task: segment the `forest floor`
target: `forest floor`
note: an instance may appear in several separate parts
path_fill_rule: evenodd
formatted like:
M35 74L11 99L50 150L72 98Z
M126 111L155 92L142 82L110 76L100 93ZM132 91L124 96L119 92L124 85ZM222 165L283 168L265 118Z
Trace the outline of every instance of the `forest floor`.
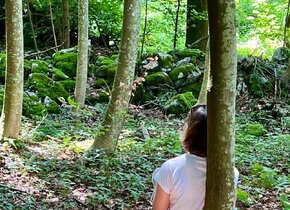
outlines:
M145 109L135 106L131 106L120 138L115 156L106 156L100 153L89 159L84 157L84 153L92 143L107 104L99 104L94 107L87 107L79 117L71 114L70 107L63 107L63 114L46 116L41 119L23 119L22 137L17 140L5 139L0 142L0 209L101 209L151 209L150 199L153 187L151 181L152 172L166 160L182 153L182 148L178 138L183 125L183 120L178 118L165 116L158 108ZM273 117L273 111L247 109L249 110L237 113L236 136L236 166L240 172L237 208L243 210L272 210L289 209L290 185L289 167L290 119L289 115L283 113L278 116ZM256 123L261 123L266 129L258 134L249 130L249 124L253 124L259 132L261 129ZM150 138L144 138L144 130L148 131Z

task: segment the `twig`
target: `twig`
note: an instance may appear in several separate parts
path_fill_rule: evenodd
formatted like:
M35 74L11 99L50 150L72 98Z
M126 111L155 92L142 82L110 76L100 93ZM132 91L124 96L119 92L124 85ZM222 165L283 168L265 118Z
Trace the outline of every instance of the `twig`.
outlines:
M209 37L209 35L202 37L191 44L190 44L186 47L191 48L192 48L196 47L199 43L203 41L207 41L207 40Z
M40 121L36 127L29 132L25 134L25 135L21 137L22 139L26 138L29 134L30 133L34 132L35 130L39 128L39 126L43 123L46 118L47 118L48 114L44 115L46 116L43 116L42 120Z
M52 50L57 49L62 46L65 42L64 42L59 45L45 50L36 52L37 53L32 53L24 56L25 58L30 57L35 55L39 55L40 54L45 53Z

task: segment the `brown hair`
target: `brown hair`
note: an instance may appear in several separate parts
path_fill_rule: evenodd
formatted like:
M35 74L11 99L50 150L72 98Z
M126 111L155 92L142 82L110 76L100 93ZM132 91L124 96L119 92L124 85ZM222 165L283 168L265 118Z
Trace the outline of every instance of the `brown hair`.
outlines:
M191 153L202 157L206 157L207 153L207 106L203 104L199 104L193 106L188 114L186 122L183 133L181 136L181 140L185 151L187 151Z

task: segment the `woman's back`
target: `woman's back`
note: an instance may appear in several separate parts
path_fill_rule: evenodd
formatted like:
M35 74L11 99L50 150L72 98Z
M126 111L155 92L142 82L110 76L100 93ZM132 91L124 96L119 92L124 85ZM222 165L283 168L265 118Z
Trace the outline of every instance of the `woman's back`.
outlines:
M188 153L169 160L164 163L159 170L154 173L153 178L167 194L170 194L170 210L202 210L204 205L205 192L206 172L206 158L201 157Z

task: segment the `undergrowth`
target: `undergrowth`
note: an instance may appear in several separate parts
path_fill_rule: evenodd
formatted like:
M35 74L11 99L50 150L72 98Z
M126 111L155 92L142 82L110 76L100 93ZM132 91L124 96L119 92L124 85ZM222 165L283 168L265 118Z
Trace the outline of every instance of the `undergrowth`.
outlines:
M16 140L6 139L0 143L0 161L1 165L0 176L0 209L144 209L151 209L150 199L152 192L151 176L155 168L159 167L166 160L182 153L182 147L179 141L179 135L183 125L183 120L165 117L162 113L155 110L143 110L131 109L120 137L116 153L112 156L106 156L100 152L88 159L83 156L93 140L106 106L98 104L98 107L85 110L82 116L72 116L66 108L63 115L46 116L42 121L25 120L23 131L24 138ZM289 148L290 136L287 132L279 130L281 119L275 123L276 129L270 128L244 114L239 114L237 118L236 135L236 166L240 172L237 196L239 209L250 207L261 210L263 206L271 206L275 209L289 209L289 189L290 185L289 166ZM150 138L145 140L141 127L148 129ZM254 129L265 129L260 132Z

